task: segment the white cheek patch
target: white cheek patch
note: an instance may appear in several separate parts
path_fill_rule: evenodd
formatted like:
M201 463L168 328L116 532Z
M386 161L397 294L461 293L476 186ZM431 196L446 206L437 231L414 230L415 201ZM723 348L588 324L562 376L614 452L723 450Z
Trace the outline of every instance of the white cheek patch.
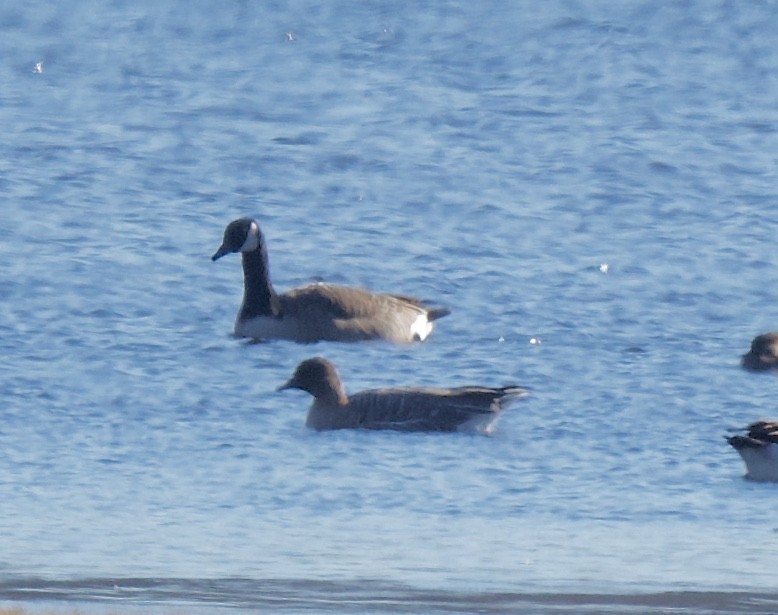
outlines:
M259 245L259 229L257 223L252 221L250 225L249 231L246 239L240 249L240 252L251 252L257 249Z

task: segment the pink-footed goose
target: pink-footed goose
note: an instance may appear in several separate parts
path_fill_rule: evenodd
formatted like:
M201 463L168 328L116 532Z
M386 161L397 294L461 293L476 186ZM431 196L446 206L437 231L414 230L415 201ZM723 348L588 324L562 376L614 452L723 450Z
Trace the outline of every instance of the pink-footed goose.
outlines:
M471 431L490 434L501 411L513 400L527 396L528 392L525 388L514 386L495 388L476 386L466 386L454 388L404 388L367 390L347 396L334 364L323 358L317 357L306 360L299 364L291 378L277 390L300 389L311 394L314 398L306 419L306 426L316 430L357 429L434 432Z

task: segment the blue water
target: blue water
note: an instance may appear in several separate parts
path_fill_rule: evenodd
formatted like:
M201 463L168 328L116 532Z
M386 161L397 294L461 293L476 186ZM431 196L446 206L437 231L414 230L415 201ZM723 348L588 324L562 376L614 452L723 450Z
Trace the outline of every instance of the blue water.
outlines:
M614 596L617 611L641 595L670 596L669 603L711 613L710 592L722 592L723 612L776 612L776 486L746 482L741 460L721 436L774 410L776 378L743 373L737 362L755 334L775 328L778 154L778 5L764 2L425 2L113 2L75 3L0 3L0 264L0 603L77 600L86 609L111 596L110 607L265 609L312 612L501 609L512 613L526 596L531 612L561 612L583 594ZM266 233L274 282L280 290L316 279L416 295L453 309L423 345L246 343L230 336L243 289L238 257L209 262L227 222L242 215L255 215ZM309 399L302 393L275 391L299 361L318 353L337 364L348 390L395 385L525 384L534 393L503 416L494 436L310 432L303 425Z

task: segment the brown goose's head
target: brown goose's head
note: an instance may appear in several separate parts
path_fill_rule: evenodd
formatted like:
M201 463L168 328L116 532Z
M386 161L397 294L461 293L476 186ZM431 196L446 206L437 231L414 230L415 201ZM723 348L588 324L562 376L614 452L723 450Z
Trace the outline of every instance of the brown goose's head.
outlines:
M778 332L768 332L770 333L760 334L753 339L749 352L742 356L741 364L744 368L757 371L761 371L778 368Z
M323 357L315 357L304 361L297 366L293 375L287 382L280 386L277 390L300 389L309 393L316 399L323 402L336 403L342 405L348 402L338 373L334 365Z

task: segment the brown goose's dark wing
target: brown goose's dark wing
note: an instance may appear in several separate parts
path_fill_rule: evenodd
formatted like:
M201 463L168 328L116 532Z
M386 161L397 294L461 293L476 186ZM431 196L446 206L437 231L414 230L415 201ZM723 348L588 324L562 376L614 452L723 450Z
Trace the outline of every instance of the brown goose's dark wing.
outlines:
M455 431L482 415L486 421L495 415L512 400L527 395L527 390L517 387L494 388L480 387L461 387L450 389L383 389L360 392L349 397L349 407L358 419L359 427L367 429L388 429L400 431Z
M314 311L327 315L332 318L344 319L364 317L399 309L407 310L417 315L426 312L424 305L418 300L411 298L378 293L372 293L364 289L317 283L290 290L280 295L286 314L298 315L303 311L307 313Z
M291 290L278 296L282 317L295 322L303 338L336 340L385 339L397 341L413 341L415 324L418 318L433 320L449 312L444 309L429 309L419 300L409 297L369 292L363 289L322 284L312 284L307 286Z

